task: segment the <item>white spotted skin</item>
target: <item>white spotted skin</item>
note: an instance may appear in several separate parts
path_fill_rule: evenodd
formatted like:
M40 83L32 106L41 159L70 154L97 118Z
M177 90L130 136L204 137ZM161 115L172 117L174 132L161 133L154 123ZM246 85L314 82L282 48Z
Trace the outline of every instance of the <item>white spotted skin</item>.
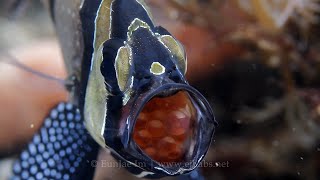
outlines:
M96 152L95 147L91 145L91 141L93 142L85 128L81 119L80 114L77 108L71 104L61 103L50 112L38 134L34 136L32 141L21 154L18 160L13 164L13 176L11 179L23 180L36 179L34 180L43 179L74 179L75 174L79 173L81 165L88 160L88 154L92 154Z

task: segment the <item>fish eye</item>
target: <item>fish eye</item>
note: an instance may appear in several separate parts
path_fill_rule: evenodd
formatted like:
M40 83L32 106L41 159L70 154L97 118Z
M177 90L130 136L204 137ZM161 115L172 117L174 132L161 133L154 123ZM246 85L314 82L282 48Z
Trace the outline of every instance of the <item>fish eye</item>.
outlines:
M168 35L164 35L160 37L161 41L167 46L170 51L175 59L176 59L178 68L181 72L185 74L187 70L187 58L185 50L182 44L174 38L172 36Z
M197 108L186 91L179 91L172 95L164 97L162 96L157 96L151 99L144 107L137 119L133 133L133 139L142 151L152 159L160 163L173 162L185 162L190 160L190 157L193 153L195 141L197 121L198 119Z

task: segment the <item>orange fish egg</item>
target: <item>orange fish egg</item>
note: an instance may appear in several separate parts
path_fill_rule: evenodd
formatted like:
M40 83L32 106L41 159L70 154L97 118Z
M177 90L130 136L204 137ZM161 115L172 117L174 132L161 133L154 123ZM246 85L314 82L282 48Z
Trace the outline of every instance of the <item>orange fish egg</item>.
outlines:
M177 145L172 148L170 150L168 154L168 159L177 160L175 159L181 158L183 149L182 148L182 147Z
M167 124L166 122L167 128L167 132L172 135L176 135L177 136L185 134L189 129L190 123L190 117L189 117L185 114L179 111L175 111L169 115L170 118L167 119Z
M148 121L147 125L147 129L151 132L151 136L155 138L161 137L165 135L165 128L163 122L159 120L150 120L152 121Z
M143 148L147 147L150 143L151 144L152 137L150 132L146 130L140 130L135 133L134 134L134 138L137 144L139 144L140 147Z
M151 156L155 156L156 154L156 149L151 147L150 147L148 148L147 148L144 150L147 155Z
M144 153L154 160L160 162L181 162L189 147L190 139L192 136L194 124L196 120L196 110L190 99L189 95L185 92L180 92L168 97L156 97L150 100L145 106L137 119L133 134L135 143L142 149Z

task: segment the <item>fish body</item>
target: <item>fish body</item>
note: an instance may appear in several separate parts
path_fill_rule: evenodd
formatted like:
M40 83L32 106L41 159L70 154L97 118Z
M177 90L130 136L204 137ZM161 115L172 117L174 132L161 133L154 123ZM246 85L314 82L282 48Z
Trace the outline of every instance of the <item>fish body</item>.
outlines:
M88 170L87 177L89 177L91 167L84 160L90 161L96 157L98 143L102 148L109 149L115 158L133 165L126 169L138 177L157 178L167 176L174 176L189 173L197 167L209 148L216 124L212 110L208 102L199 92L189 85L184 76L187 69L186 55L182 45L165 29L160 26L155 26L148 8L143 0L92 0L58 1L50 0L48 4L62 45L62 49L69 73L74 75L79 82L73 90L74 97L72 101L81 111L66 112L71 117L81 116L82 131L85 128L90 134L78 131L66 130L66 137L86 137L86 141L81 145L77 142L73 142L54 151L51 158L55 165L41 172L41 162L35 165L36 169L40 171L42 177L37 170L33 173L27 172L29 176L36 178L41 177L52 178L51 173L48 177L48 171L58 172L67 179L77 179L78 169L74 167L71 172L70 166L62 165L65 161L73 165L76 161L61 156L60 152L65 150L71 146L77 146L79 153L85 154L85 158L78 161ZM54 108L44 126L35 137L40 136L42 141L40 143L34 139L29 147L35 146L39 149L42 144L50 150L41 131L55 131L55 128L65 128L65 121L73 121L65 114L52 117L52 113L56 111L64 113L62 106L66 107L71 105L64 104ZM21 155L14 168L15 177L27 177L21 168L26 156L32 153L30 148ZM52 123L46 123L51 120L57 122L55 127ZM90 151L85 147L90 147Z

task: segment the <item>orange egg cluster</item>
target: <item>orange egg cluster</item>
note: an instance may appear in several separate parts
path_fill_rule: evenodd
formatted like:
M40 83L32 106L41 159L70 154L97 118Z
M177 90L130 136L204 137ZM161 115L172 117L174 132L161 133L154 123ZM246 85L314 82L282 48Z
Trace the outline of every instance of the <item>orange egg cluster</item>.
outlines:
M148 102L138 117L134 130L133 135L134 140L139 147L154 160L161 162L180 162L184 160L184 156L190 146L191 138L195 121L195 109L189 98L187 93L181 91L172 96L162 98L157 96Z

